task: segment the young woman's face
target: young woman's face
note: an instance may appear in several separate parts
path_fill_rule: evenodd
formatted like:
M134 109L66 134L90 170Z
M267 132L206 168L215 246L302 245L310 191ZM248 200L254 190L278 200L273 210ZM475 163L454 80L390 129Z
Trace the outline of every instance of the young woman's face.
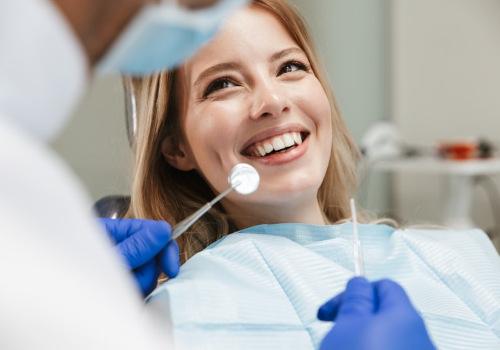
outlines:
M291 200L316 200L317 192L322 182L329 162L332 141L331 118L331 108L324 89L312 71L306 55L297 45L277 19L264 10L255 7L240 11L227 22L218 36L185 65L182 71L187 89L186 106L181 123L185 139L184 150L193 168L197 169L218 193L228 188L227 177L233 165L243 162L253 165L260 174L261 182L258 191L248 197L233 193L228 197L230 202L247 204L286 205Z

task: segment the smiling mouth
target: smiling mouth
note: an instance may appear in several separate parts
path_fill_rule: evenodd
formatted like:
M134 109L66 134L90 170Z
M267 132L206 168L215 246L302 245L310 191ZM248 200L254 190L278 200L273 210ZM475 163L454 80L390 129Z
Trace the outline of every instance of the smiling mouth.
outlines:
M248 157L265 158L275 154L288 152L300 146L306 139L309 136L309 132L305 131L296 131L292 132L286 132L252 144L244 149L241 154Z

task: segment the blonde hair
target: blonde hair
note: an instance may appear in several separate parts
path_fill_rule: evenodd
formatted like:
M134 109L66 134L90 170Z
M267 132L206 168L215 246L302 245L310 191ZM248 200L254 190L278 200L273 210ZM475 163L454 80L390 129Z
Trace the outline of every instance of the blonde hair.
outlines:
M167 138L175 145L184 137L180 127L181 99L179 84L179 69L160 73L146 78L125 78L127 84L132 84L138 107L138 118L137 135L134 147L135 151L135 170L132 188L131 203L128 216L167 221L173 225L186 217L213 198L214 194L206 182L196 171L182 172L169 165L162 155L161 144ZM323 182L318 191L318 202L327 221L333 223L350 217L349 200L356 188L356 168L359 157L359 152L342 119L335 99L319 63L311 38L301 17L295 9L283 0L253 0L252 5L267 11L276 17L307 56L311 65L312 70L322 85L329 99L332 112L331 118L333 137L331 157ZM179 244L185 260L211 243L235 229L222 206L216 206L196 223L189 231L179 238Z

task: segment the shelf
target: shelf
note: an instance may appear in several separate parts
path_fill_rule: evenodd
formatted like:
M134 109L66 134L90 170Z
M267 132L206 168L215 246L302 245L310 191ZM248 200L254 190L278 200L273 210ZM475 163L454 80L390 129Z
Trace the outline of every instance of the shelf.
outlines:
M414 172L419 173L450 174L470 176L483 175L493 175L500 174L500 158L469 160L460 161L452 160L445 160L437 158L432 158L410 158L379 161L372 163L372 169L380 171Z

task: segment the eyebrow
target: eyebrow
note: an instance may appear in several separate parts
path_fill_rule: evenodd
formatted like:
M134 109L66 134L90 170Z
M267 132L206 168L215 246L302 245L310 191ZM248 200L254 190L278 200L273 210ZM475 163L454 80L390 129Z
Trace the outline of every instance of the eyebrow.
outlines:
M196 86L200 84L203 80L210 76L222 71L235 70L241 67L240 66L240 65L236 63L232 62L225 62L227 63L223 63L217 64L205 70L199 75L194 84L194 86Z
M222 71L237 70L242 66L235 62L223 62L225 63L220 63L213 66L205 70L199 75L194 84L194 86L197 86L204 80L208 77L216 74ZM278 60L284 57L294 53L299 53L303 54L303 52L300 48L296 47L292 47L280 51L275 53L270 57L269 62L273 62Z
M270 62L273 62L278 60L291 54L298 53L303 54L303 52L300 48L296 47L292 47L280 51L272 55L270 59Z

